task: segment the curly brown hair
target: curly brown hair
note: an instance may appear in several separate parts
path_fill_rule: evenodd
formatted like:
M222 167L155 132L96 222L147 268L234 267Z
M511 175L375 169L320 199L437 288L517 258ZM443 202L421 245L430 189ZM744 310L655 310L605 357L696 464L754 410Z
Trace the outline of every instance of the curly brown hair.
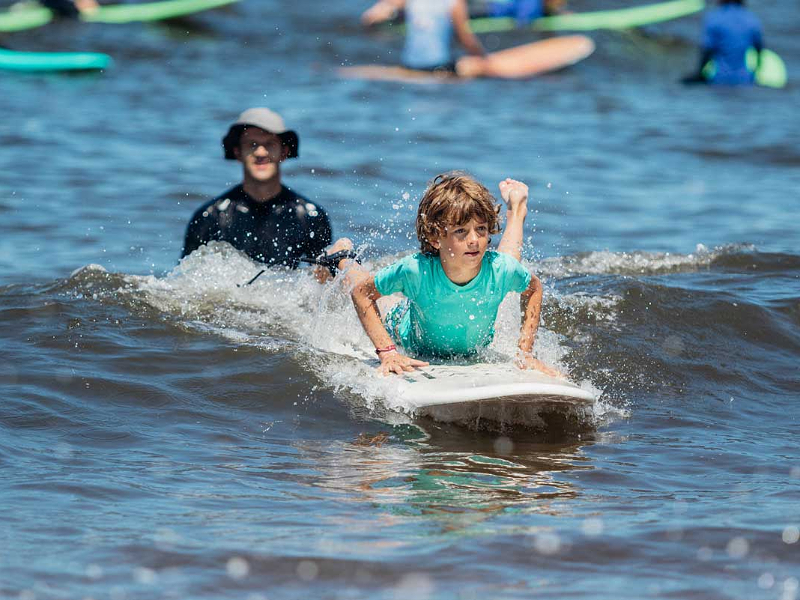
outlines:
M473 218L480 222L486 222L490 234L500 233L499 216L500 206L488 189L467 173L459 171L454 171L437 175L425 191L419 206L416 221L416 233L421 245L421 251L426 254L438 255L438 250L431 245L431 240L444 235L448 227L463 225Z

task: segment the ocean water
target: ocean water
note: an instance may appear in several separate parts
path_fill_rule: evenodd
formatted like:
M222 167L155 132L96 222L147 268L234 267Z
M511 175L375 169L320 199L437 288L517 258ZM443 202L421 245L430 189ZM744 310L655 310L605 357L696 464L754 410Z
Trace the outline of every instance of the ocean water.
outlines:
M114 69L94 76L0 74L0 563L0 598L19 599L447 599L493 598L794 600L800 596L800 449L797 444L800 346L800 143L796 116L800 93L793 80L785 90L684 88L676 81L695 66L700 16L627 33L595 32L596 53L573 68L534 80L423 86L343 80L335 72L340 64L392 63L401 41L388 33L362 33L356 19L368 2L248 1L169 25L100 26L64 23L1 38L0 43L23 50L101 50L115 57ZM301 136L300 159L284 164L284 181L329 210L336 235L352 237L374 269L414 249L413 218L424 185L440 171L464 168L490 186L510 175L532 185L524 261L545 283L543 319L536 350L600 398L579 423L542 421L509 431L419 418L397 398L396 385L351 356L370 348L341 285L318 286L307 270L269 273L241 288L260 267L228 246L215 243L179 263L184 227L198 204L232 186L242 174L236 163L222 161L220 139L240 111L256 104L278 109ZM767 44L785 57L792 81L800 54L796 5L775 0L752 5L764 23ZM516 332L512 299L501 308L495 350L512 349ZM483 38L492 49L536 38L521 32ZM575 11L610 7L576 0Z

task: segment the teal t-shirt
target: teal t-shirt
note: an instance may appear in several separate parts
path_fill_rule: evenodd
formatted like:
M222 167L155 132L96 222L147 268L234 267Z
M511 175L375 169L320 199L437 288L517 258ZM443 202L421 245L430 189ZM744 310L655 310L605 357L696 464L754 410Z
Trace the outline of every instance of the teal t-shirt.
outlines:
M417 253L409 256L379 271L375 276L375 285L381 296L399 292L408 297L408 302L395 308L387 317L387 328L395 343L399 343L406 351L417 355L444 356L473 353L491 343L494 333L494 325L500 303L509 291L522 292L528 287L531 276L519 261L507 254L488 250L484 256L479 274L465 285L458 285L449 280L442 267L439 257Z

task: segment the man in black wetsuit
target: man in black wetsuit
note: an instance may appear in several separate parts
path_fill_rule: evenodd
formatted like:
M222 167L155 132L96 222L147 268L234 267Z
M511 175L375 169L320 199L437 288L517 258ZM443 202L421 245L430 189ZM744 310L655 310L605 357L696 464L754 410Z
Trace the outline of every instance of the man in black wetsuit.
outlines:
M314 259L323 253L332 240L332 233L329 219L324 209L281 184L280 165L284 160L297 157L299 141L296 133L286 128L283 119L276 113L266 108L251 108L242 113L223 139L225 159L241 161L243 168L243 182L200 207L195 213L188 226L181 258L185 257L201 246L214 240L227 242L256 260L271 266L282 265L294 269L303 257ZM346 239L338 241L332 251L352 248L352 244Z

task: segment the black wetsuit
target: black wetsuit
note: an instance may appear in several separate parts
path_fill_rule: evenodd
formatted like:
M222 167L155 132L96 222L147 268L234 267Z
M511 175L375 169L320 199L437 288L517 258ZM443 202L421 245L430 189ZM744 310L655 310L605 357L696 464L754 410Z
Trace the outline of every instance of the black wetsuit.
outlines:
M72 0L39 0L39 4L51 10L60 16L74 18L78 17L80 13Z
M258 202L249 196L240 184L199 208L195 213L188 226L182 256L187 256L202 245L214 240L228 242L254 259L270 265L284 265L295 269L301 256L312 258L319 256L332 241L332 232L328 216L322 208L283 186L279 195L265 202Z

